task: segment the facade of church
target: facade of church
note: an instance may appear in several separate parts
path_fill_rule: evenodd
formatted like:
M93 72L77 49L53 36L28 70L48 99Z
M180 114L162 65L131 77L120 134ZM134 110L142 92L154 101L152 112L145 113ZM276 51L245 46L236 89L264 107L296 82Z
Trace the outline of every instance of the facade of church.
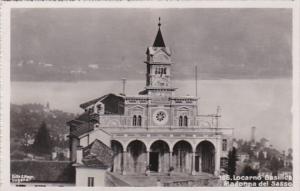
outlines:
M110 167L111 171L120 174L138 174L145 173L147 169L154 173L167 173L171 168L176 173L184 173L194 175L198 175L204 172L209 174L220 175L222 163L226 160L227 155L232 143L232 138L233 130L230 128L220 128L218 122L219 118L218 114L208 115L198 115L198 98L193 96L176 96L176 89L172 85L172 69L173 63L171 57L171 49L165 45L159 24L158 32L153 45L147 48L145 65L146 73L146 84L145 89L141 91L135 96L108 94L82 104L79 106L85 111L82 115L68 123L70 127L70 140L71 156L73 161L78 161L78 148L83 149L96 141L100 141L112 149L113 157Z

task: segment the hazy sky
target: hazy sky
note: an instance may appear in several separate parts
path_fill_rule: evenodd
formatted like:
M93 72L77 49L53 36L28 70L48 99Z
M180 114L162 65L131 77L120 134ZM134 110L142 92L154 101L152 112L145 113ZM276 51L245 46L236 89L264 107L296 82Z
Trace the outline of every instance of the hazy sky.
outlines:
M144 79L144 64L146 47L152 45L157 31L158 16L162 18L162 33L166 43L171 49L173 53L174 69L174 77L178 79L185 78L193 78L194 65L198 65L199 78L206 79L226 78L231 79L258 78L283 78L290 77L292 72L291 53L292 9L201 9L196 9L13 9L12 14L12 80L32 80L36 81L45 80L116 80L116 78L126 77L130 79Z

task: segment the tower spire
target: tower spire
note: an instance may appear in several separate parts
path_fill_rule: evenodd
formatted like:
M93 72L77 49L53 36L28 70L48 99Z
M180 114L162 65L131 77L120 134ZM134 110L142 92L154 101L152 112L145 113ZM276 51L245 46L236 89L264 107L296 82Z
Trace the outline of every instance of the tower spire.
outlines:
M165 45L161 32L160 28L161 26L161 20L159 16L158 28L158 32L155 39L153 46L154 47L165 47Z

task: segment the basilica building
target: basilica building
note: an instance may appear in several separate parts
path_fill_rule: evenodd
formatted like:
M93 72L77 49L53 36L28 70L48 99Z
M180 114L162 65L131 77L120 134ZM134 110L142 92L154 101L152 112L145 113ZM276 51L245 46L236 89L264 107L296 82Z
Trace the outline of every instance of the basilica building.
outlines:
M111 93L86 102L80 105L83 110L82 115L67 123L70 127L70 140L71 158L84 166L85 164L78 160L85 160L86 154L95 145L102 145L112 150L112 160L103 162L100 155L105 155L106 152L96 152L92 155L99 159L99 163L106 164L112 173L117 173L121 175L132 174L143 174L147 171L151 173L168 173L170 170L175 173L180 173L192 175L199 175L203 173L208 173L214 175L219 175L222 170L222 166L226 161L227 154L232 144L233 129L220 127L220 116L218 113L214 114L198 114L198 97L194 96L184 96L176 95L176 89L172 83L172 68L174 64L170 48L166 46L161 30L161 24L159 23L156 37L152 46L149 46L146 51L145 67L146 73L145 88L135 95L131 96L123 94L116 95ZM78 150L82 150L83 156L78 156Z

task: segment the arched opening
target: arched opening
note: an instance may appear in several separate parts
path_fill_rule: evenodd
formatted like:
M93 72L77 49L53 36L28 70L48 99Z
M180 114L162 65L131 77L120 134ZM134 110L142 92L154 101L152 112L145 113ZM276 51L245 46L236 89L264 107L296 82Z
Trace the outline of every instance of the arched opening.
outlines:
M174 171L179 172L187 173L191 173L192 169L192 148L191 144L186 141L183 140L176 143L173 148L173 159L172 163L174 168Z
M127 151L128 155L127 161L126 168L128 172L137 173L144 173L146 169L146 163L147 157L146 148L145 144L141 141L137 140L135 140L131 142L130 143L127 147Z
M184 126L188 126L188 117L186 116L184 116Z
M169 155L170 151L168 144L165 141L159 140L157 141L156 141L150 146L149 161L149 165L150 171L159 172L168 172L169 168L170 159Z
M142 118L140 114L138 117L138 120L137 125L140 126L142 125Z
M183 117L181 115L179 118L179 126L182 126L183 124Z
M133 126L136 126L137 122L137 118L135 114L133 117Z
M115 140L112 140L111 142L111 146L113 153L113 163L111 171L114 172L122 172L123 168L123 154L122 156L123 151L123 147L121 143Z
M202 142L198 144L196 148L195 159L195 168L196 172L203 172L212 173L213 175L215 168L215 148L213 144L211 142L207 141L202 141Z

